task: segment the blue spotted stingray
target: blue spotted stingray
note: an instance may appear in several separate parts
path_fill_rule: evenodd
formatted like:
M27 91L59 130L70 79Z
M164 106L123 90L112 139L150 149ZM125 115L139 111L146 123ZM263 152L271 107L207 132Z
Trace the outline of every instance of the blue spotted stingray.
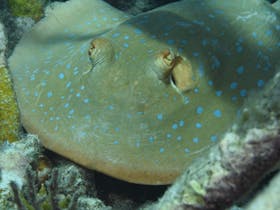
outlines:
M188 0L176 2L133 17L123 13L98 0L72 0L56 7L29 32L23 37L9 60L21 113L22 122L27 131L38 135L44 146L84 166L130 182L150 184L163 184L172 182L191 162L218 141L240 113L240 108L250 93L261 89L279 66L280 40L280 25L279 10L262 0L199 0Z

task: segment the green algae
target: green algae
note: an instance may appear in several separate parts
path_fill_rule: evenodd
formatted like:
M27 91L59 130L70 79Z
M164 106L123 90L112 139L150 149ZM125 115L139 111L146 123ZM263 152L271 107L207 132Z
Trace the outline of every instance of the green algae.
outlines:
M6 67L1 67L0 70L0 124L0 141L6 141L12 142L18 140L20 128L19 113L14 91L12 85L11 79L10 79L8 71Z
M11 11L14 16L25 17L30 17L35 20L38 20L43 16L44 12L43 10L45 2L42 0L8 0L9 6Z

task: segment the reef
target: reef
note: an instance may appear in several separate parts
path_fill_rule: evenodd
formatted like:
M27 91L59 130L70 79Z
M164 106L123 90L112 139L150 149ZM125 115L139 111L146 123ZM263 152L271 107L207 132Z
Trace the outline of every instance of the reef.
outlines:
M5 57L7 41L6 36L4 31L4 27L0 21L0 141L7 141L11 142L15 141L19 138L20 126L19 116L19 112L11 79L10 74L6 65L6 61Z
M38 21L44 14L44 7L47 1L43 0L8 0L9 7L11 11L11 12L14 16L23 17L30 17Z

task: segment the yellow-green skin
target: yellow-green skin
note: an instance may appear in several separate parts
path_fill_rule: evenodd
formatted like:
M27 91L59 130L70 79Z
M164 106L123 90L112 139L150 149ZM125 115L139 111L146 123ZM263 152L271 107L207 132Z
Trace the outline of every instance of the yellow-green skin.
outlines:
M12 87L12 83L10 78L9 73L7 68L3 66L4 67L0 67L0 141L7 141L12 142L18 140L19 130L20 126L19 117L19 112L16 100L14 91Z
M43 11L44 1L42 0L8 0L10 10L14 16L26 17L30 17L35 20L39 20L43 15Z

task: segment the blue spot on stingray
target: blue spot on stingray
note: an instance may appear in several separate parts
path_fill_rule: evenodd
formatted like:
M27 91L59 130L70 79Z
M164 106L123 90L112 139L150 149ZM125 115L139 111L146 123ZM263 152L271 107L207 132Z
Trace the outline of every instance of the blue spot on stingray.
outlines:
M162 153L166 150L164 148L160 148L159 152L160 150L160 153Z
M119 132L120 130L119 126L118 128L117 126L115 129L116 132Z
M212 61L211 68L214 69L219 68L221 63L220 62L216 56L211 56L211 63Z
M240 45L236 47L236 51L239 53L241 53L243 51L243 47Z
M62 73L61 72L58 76L59 79L63 79L64 78L64 74Z
M83 101L85 102L83 103L89 103L89 99L87 98L86 97Z
M218 138L217 137L216 135L212 135L210 138L210 139L212 142L216 142Z
M180 43L184 45L186 45L188 43L187 40L181 40Z
M77 92L76 97L80 97L81 95L82 94L78 93Z
M236 82L232 82L230 85L231 90L232 89L236 89L238 85L238 83Z
M240 96L244 97L247 96L247 91L244 89L243 88L240 92Z
M71 82L70 81L66 84L66 88L69 88L71 86Z
M264 43L260 40L257 42L258 46L262 46L263 44Z
M85 86L83 84L80 88L80 90L84 90L85 88Z
M268 36L271 36L272 34L272 30L268 30L264 33Z
M244 72L244 66L239 66L236 70L238 74L243 74Z
M198 106L196 109L196 113L198 114L202 114L204 109L203 108L202 106Z
M277 31L280 31L280 25L276 25L275 27Z
M198 143L199 142L199 138L198 137L195 137L191 140L195 143Z
M33 81L35 80L35 75L33 73L30 77L30 80Z
M163 120L163 115L164 114L160 113L158 114L157 115L157 119L159 120Z
M194 91L196 93L200 92L199 91L199 88L195 88Z
M71 64L69 62L66 66L67 69L70 69L71 68Z
M242 37L239 37L238 40L239 43L242 43L244 41Z
M141 39L138 41L142 44L144 44L146 41L146 39Z
M195 124L196 128L202 128L202 124L198 122Z
M203 39L201 42L202 45L205 46L209 43L208 42L206 39Z
M209 86L213 86L213 81L211 80L209 80L208 83Z
M178 128L178 124L174 123L172 126L172 129L176 130Z
M257 82L257 86L261 88L262 87L264 86L264 81L262 80L258 80Z
M199 76L202 77L204 76L204 68L203 64L200 64L198 69L199 73Z
M91 115L89 114L88 114L84 117L86 120L90 120L91 119Z
M257 38L257 33L256 32L252 32L252 36L255 38Z
M79 72L78 67L74 67L73 72L74 75L77 75Z
M109 105L108 108L109 110L113 110L114 108L114 106L113 105Z
M135 28L134 33L138 35L142 34L142 31L140 29L136 29Z
M187 148L185 148L184 151L185 153L189 153L191 151Z
M188 97L186 96L183 97L184 104L188 104L190 101Z
M67 104L64 104L64 108L68 108L69 107L69 103L65 103Z
M167 44L172 45L176 42L175 41L171 39L169 39L168 41L167 39Z
M119 18L113 17L112 20L115 21L119 21Z
M118 32L116 33L115 33L111 36L114 38L118 37L119 35L120 37L120 33Z
M152 143L154 142L154 137L152 136L149 137L149 142Z
M168 133L166 134L166 138L170 139L172 136L172 134Z
M120 141L116 140L112 143L116 145L120 143L118 142Z
M231 99L233 101L237 101L237 96L232 96Z
M52 91L49 91L47 94L48 99L49 98L52 97L53 94Z
M70 116L71 115L74 113L74 109L71 109L69 112Z
M215 8L214 13L219 14L224 14L224 11L220 9L216 9Z
M193 20L192 22L195 24L200 25L204 25L204 22L200 20Z
M199 52L194 52L191 54L195 57L198 57L199 56Z
M127 35L123 37L125 38L123 39L128 40L129 38L129 36Z
M127 47L128 49L129 45L128 43L124 43L123 45L126 49Z
M185 123L184 120L180 120L179 122L179 126L182 127L183 127Z
M181 141L182 140L182 136L178 136L176 137L177 141Z
M223 92L221 90L217 90L216 92L216 96L220 97L221 96Z
M216 111L215 109L213 113L214 115L214 116L218 118L222 116L222 112L218 109L216 109Z

